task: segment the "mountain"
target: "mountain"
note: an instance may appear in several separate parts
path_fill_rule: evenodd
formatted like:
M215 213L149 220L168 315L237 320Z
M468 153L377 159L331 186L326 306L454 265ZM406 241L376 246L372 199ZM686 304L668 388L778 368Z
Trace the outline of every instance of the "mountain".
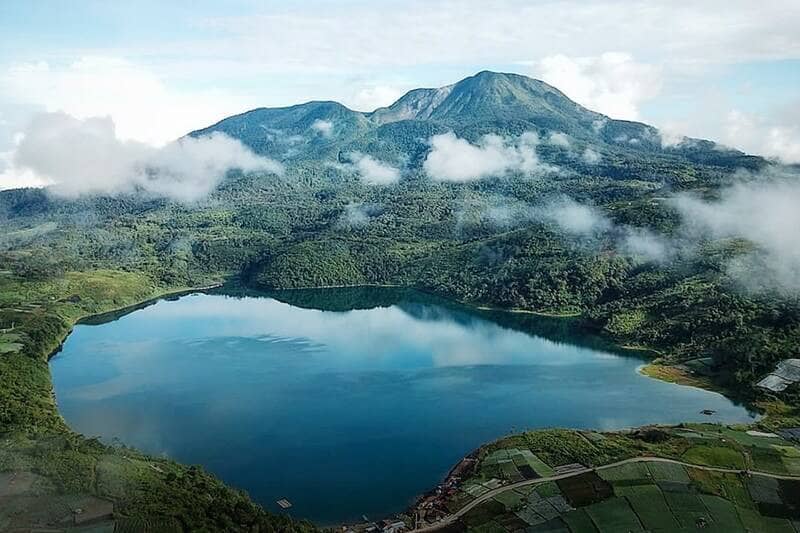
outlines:
M607 119L603 115L587 110L569 99L561 92L544 82L519 75L484 71L452 85L436 89L425 89L410 92L389 107L375 111L372 115L382 122L401 119L433 120L457 126L479 122L525 121L547 129L579 134L591 132L594 121Z
M454 86L450 85L439 88L427 88L411 90L394 103L388 107L380 108L369 114L370 118L378 124L382 124L404 120L428 120L438 107L450 94Z
M238 139L257 153L285 161L316 161L326 158L341 159L351 152L361 152L395 163L420 162L429 148L428 139L433 135L450 131L474 143L487 133L514 137L531 130L544 139L553 134L564 134L580 150L587 149L611 156L617 166L623 160L660 159L717 165L756 168L764 163L760 158L752 158L736 150L723 149L709 141L687 139L677 145L664 146L659 129L642 123L613 119L577 104L557 89L542 81L516 74L484 71L453 84L438 88L424 88L411 90L389 106L367 113L355 111L335 102L313 102L282 108L261 108L228 118L206 128L192 132L193 137L220 131ZM545 161L568 167L581 167L580 162L564 156L563 150L546 148L542 156Z
M293 156L301 153L307 157L323 157L335 146L364 134L373 126L364 114L351 110L339 103L327 101L316 101L283 108L260 108L227 118L209 127L189 133L193 136L202 136L218 131L237 139L257 153L279 159L289 159ZM328 130L326 125L332 128Z

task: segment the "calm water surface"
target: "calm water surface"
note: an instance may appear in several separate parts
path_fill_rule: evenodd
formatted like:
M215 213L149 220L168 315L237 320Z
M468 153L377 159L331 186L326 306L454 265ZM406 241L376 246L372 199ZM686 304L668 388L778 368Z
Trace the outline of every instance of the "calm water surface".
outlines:
M295 291L272 298L198 294L156 304L102 324L77 326L51 365L60 411L75 430L203 466L274 511L276 499L287 498L293 503L292 514L328 524L357 519L363 514L375 518L401 510L418 494L434 486L458 459L479 445L515 430L551 426L609 429L659 422L752 420L748 411L717 394L653 380L636 373L642 359L617 355L598 341L576 332L568 321L497 313L475 312L407 291L361 290ZM703 408L718 411L712 418L699 413Z

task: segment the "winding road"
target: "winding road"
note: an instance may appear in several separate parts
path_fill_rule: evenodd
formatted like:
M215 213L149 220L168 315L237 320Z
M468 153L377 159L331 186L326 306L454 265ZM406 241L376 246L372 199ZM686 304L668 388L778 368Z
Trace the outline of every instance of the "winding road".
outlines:
M659 462L675 464L690 468L722 473L753 475L768 477L783 480L800 480L800 476L774 474L758 471L707 466L693 464L671 459L656 457L636 457L597 467L579 469L553 476L525 480L493 489L472 501L454 513L433 524L413 530L408 533L425 533L439 530L453 524L471 510L501 493L521 487L559 480L591 472L595 472L616 467L627 464L641 462Z

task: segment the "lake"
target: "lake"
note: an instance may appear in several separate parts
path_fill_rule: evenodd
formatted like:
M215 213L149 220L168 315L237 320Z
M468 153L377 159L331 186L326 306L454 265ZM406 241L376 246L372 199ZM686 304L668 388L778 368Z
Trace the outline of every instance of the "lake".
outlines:
M753 415L719 394L649 379L636 371L643 359L623 353L578 329L573 321L520 314L474 310L405 289L328 289L259 295L197 294L161 301L124 315L107 316L76 327L50 365L60 411L74 430L204 467L277 513L277 499L286 498L293 503L292 514L326 524L357 520L363 515L376 519L405 508L419 494L433 487L462 456L484 443L514 431L549 426L606 429L687 421L749 422ZM700 414L703 408L717 411L712 417Z

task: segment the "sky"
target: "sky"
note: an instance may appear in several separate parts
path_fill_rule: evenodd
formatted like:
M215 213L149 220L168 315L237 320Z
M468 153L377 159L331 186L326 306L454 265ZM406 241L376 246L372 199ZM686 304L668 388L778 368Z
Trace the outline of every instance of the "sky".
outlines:
M411 88L445 86L484 69L519 73L547 81L584 106L616 118L644 121L670 134L709 138L728 146L790 162L800 162L800 4L795 0L748 1L629 1L595 0L574 1L370 0L248 1L148 1L127 2L42 0L0 1L0 189L41 183L36 174L16 168L17 150L31 121L41 112L61 112L79 120L106 118L119 139L159 148L188 132L255 107L284 106L312 100L335 100L363 112L387 105Z

